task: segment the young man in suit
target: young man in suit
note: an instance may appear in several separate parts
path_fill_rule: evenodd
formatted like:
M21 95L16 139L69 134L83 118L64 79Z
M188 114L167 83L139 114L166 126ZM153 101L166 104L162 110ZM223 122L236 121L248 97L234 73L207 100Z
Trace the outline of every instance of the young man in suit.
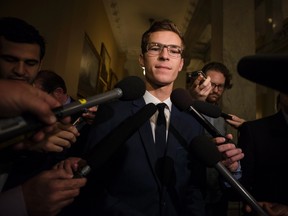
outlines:
M87 152L98 144L100 140L111 132L115 127L149 103L157 104L165 103L165 114L167 126L167 143L160 156L157 154L154 134L158 112L142 125L124 144L114 157L102 169L92 172L87 185L83 190L78 203L76 201L72 211L92 215L140 215L155 216L160 215L171 216L186 215L203 216L205 211L202 194L203 184L205 177L205 167L189 155L185 147L189 145L193 138L203 133L203 127L189 114L181 111L173 105L170 99L174 82L183 66L182 54L184 47L183 37L175 25L170 20L156 22L143 34L141 45L142 52L139 58L140 66L145 68L145 74L146 92L142 98L131 101L117 101L104 105L100 105L96 114L95 121L88 139ZM228 167L232 170L238 169L238 162L243 156L240 149L236 148L232 143L219 146L219 150L228 157L225 161ZM223 143L225 138L217 138L215 143ZM168 171L164 177L158 174L164 170Z

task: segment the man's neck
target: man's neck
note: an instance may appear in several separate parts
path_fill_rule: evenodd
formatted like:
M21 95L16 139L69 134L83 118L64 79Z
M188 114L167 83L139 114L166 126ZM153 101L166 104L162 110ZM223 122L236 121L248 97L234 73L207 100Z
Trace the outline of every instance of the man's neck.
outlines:
M173 89L173 84L164 86L155 86L157 85L152 86L151 84L147 82L146 85L147 92L148 90L153 96L157 98L161 101L163 101L170 97L171 94Z

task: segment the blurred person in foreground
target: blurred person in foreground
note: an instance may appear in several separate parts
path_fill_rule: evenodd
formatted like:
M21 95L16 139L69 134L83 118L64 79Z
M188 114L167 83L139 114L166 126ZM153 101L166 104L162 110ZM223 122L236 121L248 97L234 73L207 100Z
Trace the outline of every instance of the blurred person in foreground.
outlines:
M287 126L288 88L287 84L288 80L286 76L282 77L280 81L278 76L269 76L272 71L280 71L287 66L288 57L287 54L274 54L268 53L266 54L256 54L242 57L239 61L237 67L239 75L255 83L271 88L280 92L278 95L276 103L277 113L259 120L252 121L251 124L248 122L243 124L243 129L240 130L240 138L243 142L243 135L245 138L245 133L251 131L251 135L255 133L259 128L265 129L260 133L264 136L262 139L267 138L270 140L270 144L264 139L263 146L263 150L259 150L262 148L262 143L258 143L261 139L258 135L251 147L247 145L248 153L248 157L246 161L251 161L251 166L244 173L244 184L250 184L251 188L247 188L250 190L255 191L260 198L260 203L270 216L288 216L287 193L285 191L287 187L285 180L286 177L285 172L287 165L287 156L284 154L288 151L282 148L286 148L287 138L284 137L287 132ZM272 170L272 174L266 170L261 174L257 169L257 173L254 174L250 172L261 164L258 164L262 161L263 165L268 164L268 171ZM272 183L265 186L263 184L253 186L253 179ZM250 206L246 205L244 210L248 212L253 212ZM261 154L269 156L260 161L255 156L262 158ZM274 125L272 122L276 123L276 129L281 125L284 127L279 130L274 129ZM265 193L267 187L267 195L257 190L262 187ZM266 174L268 179L259 179ZM273 187L276 189L274 194L271 193ZM249 134L247 134L247 139L251 138ZM269 155L267 151L271 145ZM281 191L281 188L284 184L285 188ZM273 124L269 125L269 120ZM280 163L283 159L284 164ZM280 171L282 166L284 170ZM276 177L272 175L276 173ZM283 175L283 180L280 176ZM262 166L261 169L266 168ZM256 160L253 160L254 156ZM275 196L277 193L279 196ZM257 146L259 147L257 151ZM274 155L279 153L279 155Z
M9 177L10 172L14 170L14 161L3 168L1 160L1 186L5 183L4 188L0 194L0 215L11 215L15 216L22 215L37 216L41 215L46 216L51 216L55 215L65 206L73 202L74 198L79 194L80 188L86 184L86 179L74 179L72 174L63 169L48 169L42 172L36 174L27 179L20 184L6 188L7 176ZM0 20L0 80L10 80L14 82L11 86L19 84L19 88L23 87L24 83L32 84L33 80L41 67L41 63L45 53L45 42L43 38L33 26L20 19L12 17L2 17ZM25 149L45 151L57 151L61 150L56 146L67 146L76 141L76 138L78 134L77 130L69 125L61 123L64 129L62 133L60 128L55 128L54 117L50 121L53 126L52 131L43 131L41 139L31 140L31 139L22 141L30 143ZM52 140L44 142L50 134L56 138ZM60 134L64 135L64 139L58 139ZM47 99L47 95L44 94L43 100ZM35 94L39 91L35 88ZM15 150L13 154L18 154ZM52 100L49 96L48 100ZM43 134L45 135L43 140Z
M242 168L242 176L241 181L250 193L254 195L256 200L261 202L265 208L269 208L271 215L288 215L288 187L287 183L288 179L285 170L288 165L288 147L287 143L288 137L288 94L280 93L279 96L278 112L272 115L252 121L248 121L243 124L240 129L240 135L238 139L238 144L243 150L246 156L241 162ZM280 214L276 214L276 212L283 212ZM247 206L246 210L251 211Z

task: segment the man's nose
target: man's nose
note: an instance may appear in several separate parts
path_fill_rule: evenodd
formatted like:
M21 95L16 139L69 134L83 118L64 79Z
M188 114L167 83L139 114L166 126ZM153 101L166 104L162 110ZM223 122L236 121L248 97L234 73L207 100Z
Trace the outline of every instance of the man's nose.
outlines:
M25 74L25 63L21 61L17 62L14 68L14 72L18 74Z

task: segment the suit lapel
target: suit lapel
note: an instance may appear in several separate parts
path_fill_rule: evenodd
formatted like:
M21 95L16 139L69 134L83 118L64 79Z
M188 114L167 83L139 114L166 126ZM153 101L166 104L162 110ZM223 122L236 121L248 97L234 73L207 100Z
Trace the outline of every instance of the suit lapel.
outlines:
M159 180L155 171L155 166L157 159L156 148L155 150L154 142L151 125L150 126L150 121L148 121L144 123L144 125L140 127L138 131L140 136L141 141L144 148L147 156L148 162L155 178L159 187L161 185ZM139 100L135 100L134 102L133 113L137 112L141 107L145 106L145 103L143 99Z

